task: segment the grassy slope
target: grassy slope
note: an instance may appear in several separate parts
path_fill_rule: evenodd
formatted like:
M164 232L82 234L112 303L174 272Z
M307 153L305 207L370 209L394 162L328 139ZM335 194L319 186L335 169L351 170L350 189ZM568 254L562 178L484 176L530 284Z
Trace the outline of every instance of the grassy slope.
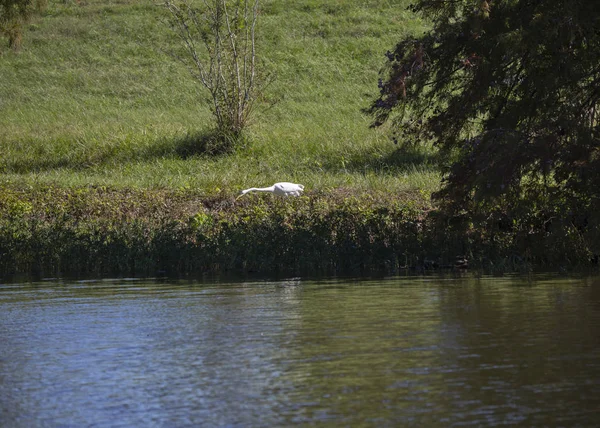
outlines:
M439 175L427 161L428 152L399 155L395 147L381 132L368 129L369 119L360 113L376 92L377 73L386 51L406 33L421 31L423 25L406 11L407 0L376 1L332 0L264 1L260 24L261 37L259 54L277 78L266 95L280 101L268 110L258 111L250 131L251 145L235 154L213 159L184 155L187 136L210 128L211 117L200 88L180 66L163 53L176 43L160 20L162 10L147 0L87 0L78 5L71 1L51 0L47 12L28 27L22 50L16 54L3 48L0 58L0 175L2 182L50 183L67 187L91 184L115 187L197 189L206 194L236 192L241 188L287 180L301 182L311 189L346 187L361 191L369 189L392 192L416 189L430 191L437 187Z

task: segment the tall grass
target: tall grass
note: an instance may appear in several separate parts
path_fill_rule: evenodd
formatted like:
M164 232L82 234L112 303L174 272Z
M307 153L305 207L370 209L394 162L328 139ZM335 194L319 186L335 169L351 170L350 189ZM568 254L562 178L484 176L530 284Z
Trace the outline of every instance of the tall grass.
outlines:
M269 108L259 109L249 130L248 144L233 154L217 157L203 156L193 149L207 139L213 123L205 93L166 52L178 48L177 41L162 21L165 11L151 1L127 0L89 0L82 2L51 0L44 14L26 27L21 52L0 51L0 179L5 182L50 183L67 187L94 184L114 187L198 189L205 193L236 192L240 188L287 180L298 181L313 189L345 187L360 191L377 190L398 191L418 189L428 192L438 187L439 174L431 162L434 152L426 149L402 153L382 132L368 129L369 119L359 112L377 92L377 75L386 51L405 34L421 31L424 25L407 12L408 0L371 1L337 0L264 1L258 28L258 55L275 78L265 95Z

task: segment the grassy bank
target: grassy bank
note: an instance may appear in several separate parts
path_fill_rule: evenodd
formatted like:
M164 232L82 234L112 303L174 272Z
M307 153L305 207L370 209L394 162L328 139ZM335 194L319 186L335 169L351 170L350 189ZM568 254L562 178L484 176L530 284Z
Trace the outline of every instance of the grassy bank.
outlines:
M369 119L360 113L377 91L377 74L386 52L404 33L419 31L423 25L406 11L407 0L373 2L300 0L294 2L264 1L259 26L259 57L275 79L265 95L271 106L258 111L249 132L249 145L234 154L211 159L197 154L196 148L213 124L204 93L183 68L166 54L178 43L161 20L165 13L155 2L134 0L111 1L91 0L77 2L52 0L43 15L28 25L22 49L16 53L4 48L0 57L0 136L3 153L0 163L0 178L7 181L74 187L93 184L117 188L192 189L207 195L280 181L297 181L314 190L347 186L362 191L376 190L403 191L418 189L431 190L437 186L439 175L431 163L432 152L424 150L402 155L384 134L368 129Z
M225 193L208 197L199 193L180 190L129 190L90 186L70 189L39 185L34 188L3 183L0 187L0 275L25 273L46 276L179 275L228 272L236 273L253 272L291 275L397 273L402 271L421 272L443 269L463 269L463 258L467 259L470 267L487 272L528 271L533 268L565 269L590 266L588 248L577 234L531 234L529 223L507 229L494 219L483 220L478 224L466 224L460 220L440 217L431 204L428 195L418 191L399 194L376 192L358 194L341 189L325 192L312 191L299 198L278 198L268 194L252 194L238 200Z
M126 275L195 274L206 272L225 272L340 273L379 270L393 271L418 261L422 256L423 223L430 204L419 194L406 194L399 198L386 193L356 196L341 192L314 193L298 198L275 198L271 195L252 195L238 200L221 194L210 198L187 191L127 191L93 187L66 190L54 187L21 188L9 186L0 188L0 273L34 273L42 275Z

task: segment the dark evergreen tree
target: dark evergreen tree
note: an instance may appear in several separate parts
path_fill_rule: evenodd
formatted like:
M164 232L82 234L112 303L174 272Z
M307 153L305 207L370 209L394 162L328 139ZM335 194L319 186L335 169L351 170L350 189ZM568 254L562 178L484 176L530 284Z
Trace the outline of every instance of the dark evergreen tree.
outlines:
M455 212L462 210L471 217L500 211L512 218L538 210L536 228L542 228L559 218L562 223L587 232L600 223L600 137L598 104L600 100L600 2L588 0L418 0L411 8L431 22L431 30L417 38L406 38L387 54L388 61L379 84L380 95L367 110L374 118L373 126L390 123L400 143L432 142L439 147L445 173L442 189L436 196Z

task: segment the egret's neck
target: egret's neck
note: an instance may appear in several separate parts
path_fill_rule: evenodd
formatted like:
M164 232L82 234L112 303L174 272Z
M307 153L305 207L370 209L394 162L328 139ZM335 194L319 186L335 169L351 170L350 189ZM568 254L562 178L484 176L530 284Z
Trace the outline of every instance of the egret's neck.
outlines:
M257 192L274 192L275 188L275 186L270 186L272 187L260 188L250 188L242 191L242 195L247 193L256 191Z
M271 187L261 188L252 188L251 191L264 192L274 192L275 188L274 186L269 186Z

